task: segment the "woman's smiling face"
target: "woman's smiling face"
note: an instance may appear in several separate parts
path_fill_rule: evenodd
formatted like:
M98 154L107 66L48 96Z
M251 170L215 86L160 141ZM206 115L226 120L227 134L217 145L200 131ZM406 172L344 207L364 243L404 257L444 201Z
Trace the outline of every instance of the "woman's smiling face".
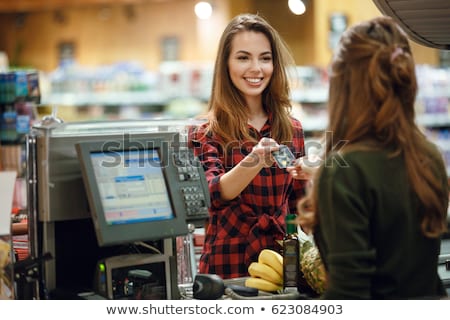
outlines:
M271 45L268 39L263 33L251 31L242 31L234 36L231 47L231 51L228 63L229 74L232 82L237 88L243 94L247 101L261 96L263 91L269 84L273 71L273 65Z

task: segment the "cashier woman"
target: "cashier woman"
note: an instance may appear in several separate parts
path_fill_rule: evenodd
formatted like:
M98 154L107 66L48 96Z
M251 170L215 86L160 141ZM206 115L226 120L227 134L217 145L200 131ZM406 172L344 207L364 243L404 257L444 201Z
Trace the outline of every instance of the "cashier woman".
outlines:
M263 248L279 249L277 241L283 238L286 213L295 213L297 200L304 195L304 181L295 179L287 170L276 167L271 152L278 150L278 144L287 144L296 157L304 156L304 137L301 123L289 115L291 109L287 67L293 65L293 60L285 44L276 30L258 15L242 14L231 20L221 36L214 71L212 91L205 123L195 128L189 135L194 152L204 167L212 201L209 213L204 246L199 265L199 272L219 275L224 279L248 276L247 267L252 261L256 261L259 253Z

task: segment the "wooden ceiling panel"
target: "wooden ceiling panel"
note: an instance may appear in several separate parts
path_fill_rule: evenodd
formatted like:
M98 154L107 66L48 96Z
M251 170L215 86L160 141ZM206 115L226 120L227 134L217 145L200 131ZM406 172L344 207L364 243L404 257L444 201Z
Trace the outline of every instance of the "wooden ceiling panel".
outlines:
M100 5L118 5L139 4L147 2L154 2L152 3L174 1L172 0L0 0L0 13L28 12L35 11L55 10L60 9L72 7L76 7Z

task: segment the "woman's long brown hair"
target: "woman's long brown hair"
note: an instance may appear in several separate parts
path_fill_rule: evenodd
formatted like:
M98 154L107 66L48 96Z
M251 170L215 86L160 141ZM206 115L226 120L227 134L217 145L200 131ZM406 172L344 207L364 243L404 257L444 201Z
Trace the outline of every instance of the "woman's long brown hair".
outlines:
M325 146L325 158L336 150L333 141L346 141L347 145L340 151L344 152L348 148L367 148L366 141L375 141L376 148L392 150L391 156L401 156L404 160L410 187L424 207L421 229L427 237L438 237L447 230L446 216L448 195L443 187L443 179L437 176L431 145L416 124L414 104L417 92L415 65L407 37L397 24L390 17L380 17L358 24L348 29L342 36L334 57L331 69L329 95L329 122L327 140ZM313 201L317 209L317 196Z

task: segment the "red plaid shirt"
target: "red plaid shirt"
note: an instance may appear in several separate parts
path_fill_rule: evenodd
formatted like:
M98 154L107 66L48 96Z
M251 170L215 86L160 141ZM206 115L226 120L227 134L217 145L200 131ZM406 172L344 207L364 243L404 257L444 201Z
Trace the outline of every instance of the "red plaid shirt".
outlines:
M247 268L252 261L257 261L259 252L264 248L279 249L276 241L283 238L285 227L285 217L288 212L295 213L297 200L304 194L304 182L300 180L294 180L286 170L278 168L275 163L271 168L264 168L241 193L238 197L230 201L221 200L219 185L219 181L222 175L241 161L244 157L250 153L254 145L242 144L241 148L234 148L229 154L225 154L218 140L204 134L206 123L189 132L189 140L195 154L203 165L208 183L212 204L209 210L210 216L199 266L200 273L217 274L224 279L248 276ZM304 136L301 124L298 120L292 119L294 130L293 140L290 146L292 152L298 157L304 156ZM259 140L263 137L270 137L271 126L270 118L259 132L249 125L250 133Z

